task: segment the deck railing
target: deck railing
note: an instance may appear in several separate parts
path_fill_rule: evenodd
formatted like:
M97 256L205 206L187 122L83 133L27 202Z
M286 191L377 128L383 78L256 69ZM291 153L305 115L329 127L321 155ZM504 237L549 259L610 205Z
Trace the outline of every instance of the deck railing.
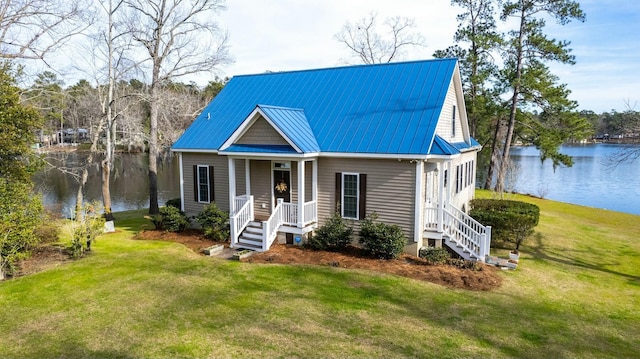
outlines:
M437 231L445 234L457 245L462 247L466 251L479 260L484 260L486 255L490 253L491 231L491 227L483 225L462 211L452 206L443 209L442 223L439 223L438 212L438 207L427 206L424 210L424 229L428 231Z
M444 231L456 244L461 246L468 251L477 259L483 261L485 260L485 256L489 254L491 237L491 226L484 226L468 215L455 207L451 207L443 210L443 223Z

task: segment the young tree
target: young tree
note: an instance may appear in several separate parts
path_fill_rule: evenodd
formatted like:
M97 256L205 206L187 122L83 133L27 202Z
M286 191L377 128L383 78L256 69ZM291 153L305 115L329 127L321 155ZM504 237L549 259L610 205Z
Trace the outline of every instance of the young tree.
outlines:
M0 279L4 278L5 273L16 259L33 245L37 240L34 232L41 220L42 208L40 198L32 193L31 175L39 168L40 161L29 147L36 141L34 134L41 124L41 118L37 110L21 105L18 89L11 74L11 66L4 62L0 67L0 144L0 210Z
M134 40L144 51L150 74L150 81L148 101L149 107L149 150L150 214L157 214L159 210L158 201L157 165L159 153L158 136L158 121L161 105L160 91L163 84L181 76L215 70L220 66L231 62L227 47L227 34L221 31L213 20L214 14L224 9L223 0L125 0L125 4L129 7L128 31Z
M404 51L407 47L418 46L425 46L425 41L422 35L411 30L415 27L415 20L410 18L400 17L387 18L384 22L385 30L384 34L379 33L376 13L370 13L368 16L363 18L354 24L347 22L343 27L341 31L334 36L336 40L345 45L359 61L366 64L387 63L394 61L401 57Z
M510 31L503 54L505 66L501 74L503 83L508 85L510 90L509 115L503 149L495 189L499 192L503 192L507 165L510 159L510 150L517 121L527 122L523 117L524 110L528 108L552 109L554 113L569 112L575 108L575 104L566 99L568 92L563 85L557 86L556 79L550 72L544 62L553 61L568 64L575 63L574 56L570 54L569 42L549 39L543 31L545 26L545 17L552 17L562 26L573 20L585 21L585 16L578 3L570 0L509 0L504 3L501 20L515 20L516 28ZM559 156L555 158L561 162L566 158Z

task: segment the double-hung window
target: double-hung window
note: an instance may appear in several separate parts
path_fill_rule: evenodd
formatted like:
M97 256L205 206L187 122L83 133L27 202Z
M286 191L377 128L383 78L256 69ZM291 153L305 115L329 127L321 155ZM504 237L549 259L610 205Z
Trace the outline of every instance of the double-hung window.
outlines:
M195 201L201 203L209 203L214 200L213 191L213 167L206 165L194 165L194 193Z
M336 187L335 190L336 211L344 218L358 220L363 220L366 216L366 197L367 175L361 173L337 172L335 180Z
M342 218L358 219L359 209L359 174L355 173L342 173L342 205Z

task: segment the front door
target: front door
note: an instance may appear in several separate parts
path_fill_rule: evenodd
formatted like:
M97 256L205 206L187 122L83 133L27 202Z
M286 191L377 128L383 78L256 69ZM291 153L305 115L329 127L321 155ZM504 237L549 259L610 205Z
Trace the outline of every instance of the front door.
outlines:
M291 198L290 191L291 191L290 170L274 169L273 172L273 180L274 186L273 190L274 196L274 208L277 203L278 199L282 198L284 202L290 202Z

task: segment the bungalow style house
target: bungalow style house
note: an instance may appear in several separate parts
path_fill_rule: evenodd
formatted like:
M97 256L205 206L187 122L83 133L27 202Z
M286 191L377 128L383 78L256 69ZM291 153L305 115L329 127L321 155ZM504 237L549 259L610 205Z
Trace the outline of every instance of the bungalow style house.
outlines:
M420 247L446 245L465 258L483 260L489 252L490 229L475 221L465 213L474 194L476 157L481 146L470 136L457 59L432 60L234 76L171 148L179 157L182 209L189 215L195 215L211 202L230 213L231 247L267 251L274 241L300 244L335 211L351 222L357 235L362 219L376 211L380 222L399 225L407 238L406 252L417 256Z

